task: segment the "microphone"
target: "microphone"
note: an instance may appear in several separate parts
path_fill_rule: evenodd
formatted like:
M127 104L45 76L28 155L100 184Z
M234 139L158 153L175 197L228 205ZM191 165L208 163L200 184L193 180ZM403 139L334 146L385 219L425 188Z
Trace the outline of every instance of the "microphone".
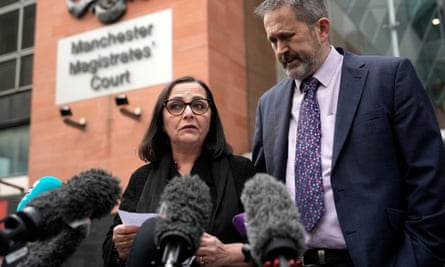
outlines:
M126 264L127 267L137 267L158 266L162 266L161 257L162 257L162 253L159 248L155 242L154 234L154 230L159 219L159 217L151 217L143 222L137 231L131 248L129 254Z
M297 260L305 252L305 232L304 228L299 222L299 214L296 206L287 189L284 184L273 177L263 173L259 173L246 182L241 195L241 201L245 209L245 216L247 227L247 235L250 245L250 253L252 257L258 265L262 266L266 263L276 263L278 259L280 267L290 266L289 262Z
M208 226L212 205L208 186L200 179L198 175L187 175L180 177L175 177L167 184L160 198L159 215L159 219L155 226L155 242L161 248L162 254L162 263L168 267L176 266L188 258L194 255L199 246L201 237L204 232L204 228Z
M121 194L121 188L119 179L100 169L90 169L72 177L67 183L48 192L43 193L29 201L27 205L20 211L4 219L4 230L0 231L0 255L4 255L19 242L37 241L35 244L29 243L29 253L25 260L28 264L23 266L59 266L57 262L63 262L72 254L80 243L88 234L89 221L103 217L109 214L113 208L117 204ZM12 255L11 259L16 260L24 256ZM48 257L52 252L59 257Z
M62 186L62 182L59 178L52 176L44 176L36 181L24 196L18 204L17 208L17 212L22 210L28 203L31 200L37 196L45 192L49 191L58 187Z
M235 227L240 234L241 236L245 238L247 236L246 229L245 213L239 213L232 218L232 222Z
M8 266L25 267L59 267L72 255L73 255L82 242L89 234L89 222L86 222L86 224L80 225L74 228L63 230L56 236L47 240L38 240L33 242L29 242L27 246L29 253L21 261L17 261L15 265L8 265ZM14 264L14 261L11 262Z

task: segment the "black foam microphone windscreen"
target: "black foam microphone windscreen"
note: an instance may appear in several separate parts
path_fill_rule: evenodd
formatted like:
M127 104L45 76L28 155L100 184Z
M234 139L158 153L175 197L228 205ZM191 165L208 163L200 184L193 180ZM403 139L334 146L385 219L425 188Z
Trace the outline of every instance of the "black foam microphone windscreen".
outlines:
M121 194L120 180L109 173L101 169L90 169L90 170L82 172L68 180L66 184L49 192L44 193L30 201L27 206L37 209L42 219L41 232L37 240L44 240L52 236L56 235L69 224L87 218L92 219L97 219L109 214L118 201Z
M173 178L166 186L160 198L159 219L155 228L155 241L161 248L163 252L162 261L166 266L173 266L192 256L196 251L199 246L200 239L209 221L212 205L208 186L200 179L198 175L187 175Z
M247 181L241 195L241 200L245 209L245 215L247 227L247 235L250 245L250 252L252 257L258 265L262 266L265 262L280 259L281 264L284 260L296 259L304 253L305 245L304 227L299 222L299 214L296 206L287 189L284 184L273 177L263 173L259 173Z
M40 240L28 243L27 247L29 251L27 256L18 262L16 266L19 267L59 267L68 260L71 255L73 255L82 242L88 235L89 229L89 225L81 225L74 228L64 230L54 237L47 240Z
M118 203L121 193L120 179L101 169L90 169L72 177L67 183L48 192L43 193L31 200L24 209L17 213L17 217L21 219L16 221L21 223L20 231L13 229L6 229L15 232L14 236L8 236L9 241L34 241L27 244L29 253L19 263L25 262L27 264L22 266L60 266L59 263L65 261L75 250L80 243L87 235L90 220L98 219L109 214ZM11 253L6 256L14 259L18 260L16 256Z

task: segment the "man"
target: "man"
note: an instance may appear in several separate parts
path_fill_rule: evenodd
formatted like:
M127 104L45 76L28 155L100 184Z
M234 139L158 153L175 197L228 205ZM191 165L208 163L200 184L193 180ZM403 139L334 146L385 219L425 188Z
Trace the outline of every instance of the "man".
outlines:
M430 101L410 62L406 59L374 56L358 56L330 45L328 41L330 25L327 12L322 0L265 0L256 8L255 13L262 17L267 37L277 58L285 70L288 76L270 89L260 98L258 106L252 156L257 171L267 173L286 183L289 190L296 198L302 221L306 228L306 241L308 249L303 260L306 266L375 267L398 266L402 267L429 266L443 267L445 260L445 181L444 177L445 153L436 117ZM316 100L306 103L306 79L316 77L314 89ZM315 131L308 134L299 118L309 124L319 120L321 125L308 127ZM304 183L311 178L307 169L319 171L309 185ZM321 202L315 203L316 196L310 195L304 189L312 189L312 194L321 193ZM308 110L317 110L315 118L307 114ZM310 150L306 150L306 144L311 144ZM300 111L300 106L307 108Z

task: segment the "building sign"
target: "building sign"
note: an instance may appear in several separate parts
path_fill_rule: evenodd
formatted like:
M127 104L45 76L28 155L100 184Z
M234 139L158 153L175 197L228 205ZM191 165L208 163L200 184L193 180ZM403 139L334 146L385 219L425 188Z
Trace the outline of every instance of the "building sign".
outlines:
M58 44L57 59L56 105L107 95L154 85L167 82L172 79L172 11L169 9L102 28L59 40Z

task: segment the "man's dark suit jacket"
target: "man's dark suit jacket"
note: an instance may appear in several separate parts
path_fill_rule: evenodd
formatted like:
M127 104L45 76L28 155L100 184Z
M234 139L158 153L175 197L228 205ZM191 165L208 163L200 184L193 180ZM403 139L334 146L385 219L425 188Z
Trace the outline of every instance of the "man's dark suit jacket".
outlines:
M350 254L356 267L375 267L398 266L402 267L427 266L443 266L445 259L445 178L444 171L445 153L435 113L428 97L411 64L408 59L373 56L358 56L337 48L344 58L336 119L332 160L331 182L333 187L335 204L341 228ZM256 125L252 156L257 171L266 172L284 182L287 157L289 120L294 84L292 79L286 78L267 91L260 99L257 111Z

